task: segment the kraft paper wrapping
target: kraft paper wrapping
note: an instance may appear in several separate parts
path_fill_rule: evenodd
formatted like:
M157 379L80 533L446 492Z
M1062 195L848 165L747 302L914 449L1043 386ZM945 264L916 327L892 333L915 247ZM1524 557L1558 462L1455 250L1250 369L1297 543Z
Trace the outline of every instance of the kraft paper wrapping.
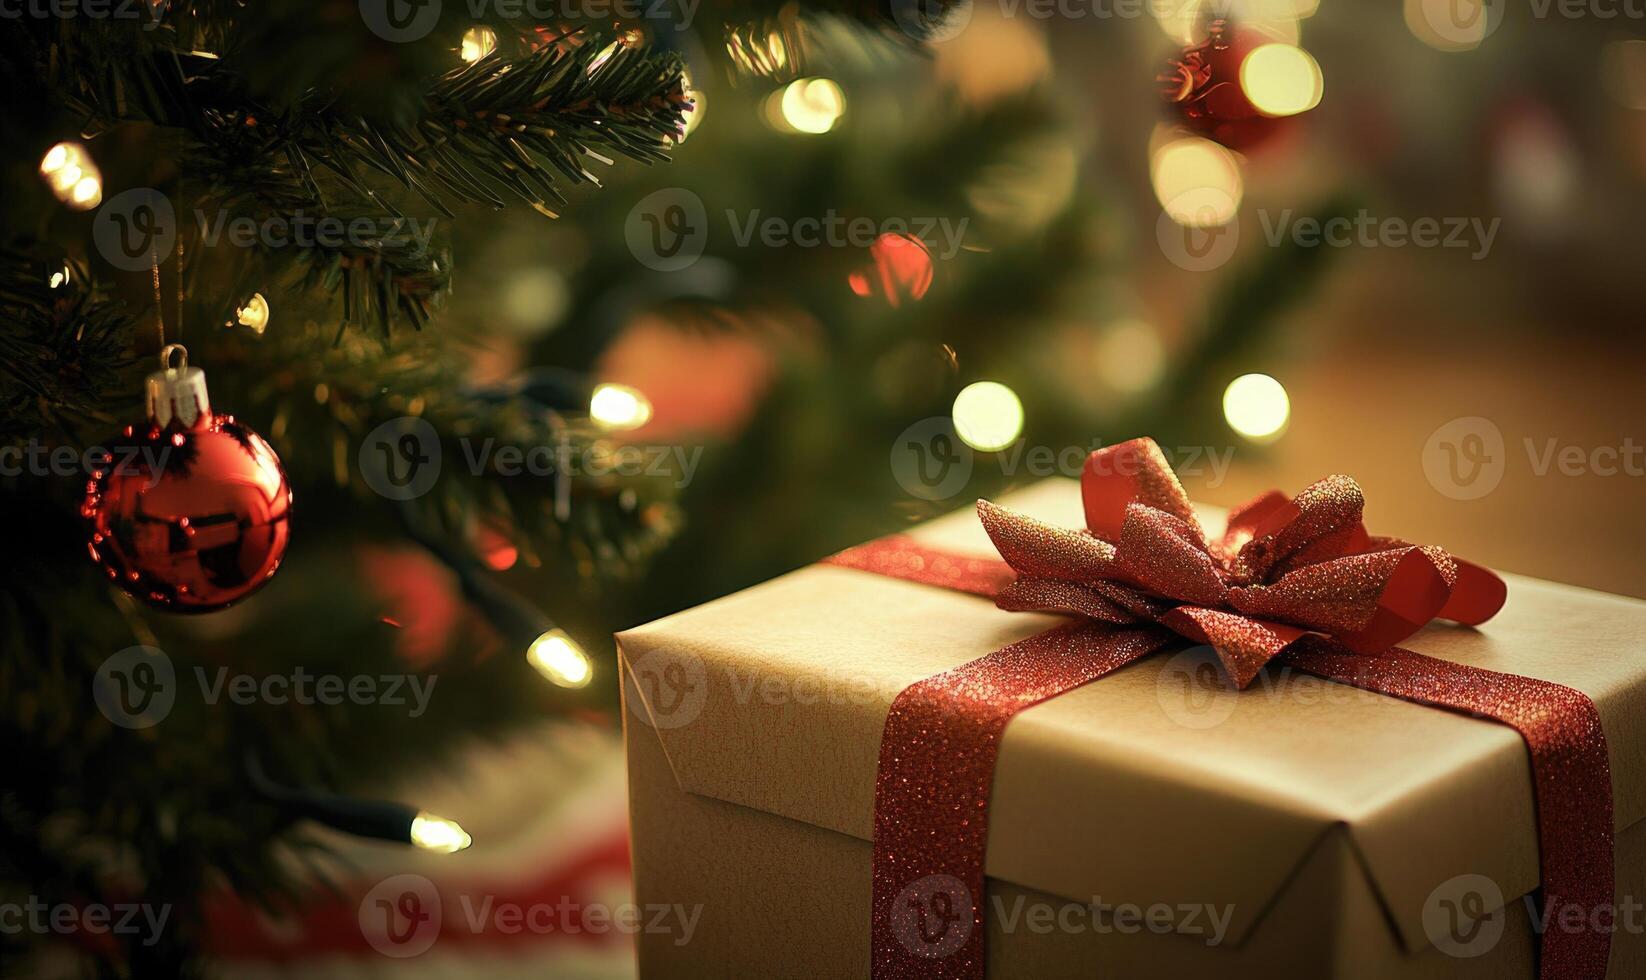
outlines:
M1129 976L1240 975L1286 965L1324 976L1470 976L1533 976L1535 962L1523 896L1538 886L1531 779L1521 739L1504 726L1272 669L1244 693L1220 689L1209 650L1161 654L1022 713L1005 732L993 791L988 856L991 973L1015 975L1016 963L1079 971L1126 963ZM659 976L732 965L831 964L801 975L866 976L872 798L881 731L890 701L904 686L1055 625L1057 617L1003 612L977 597L836 567L813 566L619 635L630 759L636 878L639 901L701 901L704 923L690 944L641 935L642 964ZM1609 736L1619 833L1619 896L1646 895L1646 784L1646 603L1510 575L1508 604L1480 630L1434 623L1404 645L1435 657L1560 682L1593 698ZM1203 915L1178 914L1138 933L1057 928L1047 933L994 921L1003 895L1040 903L1214 909L1227 918L1211 946ZM1048 480L999 501L1045 521L1080 526L1080 492L1072 480ZM912 530L924 542L956 552L994 554L970 507ZM1504 925L1502 938L1471 956L1450 955L1475 914ZM1639 963L1641 937L1619 929L1611 964ZM1460 903L1451 893L1463 886L1487 899ZM1208 529L1221 525L1220 513L1201 512Z

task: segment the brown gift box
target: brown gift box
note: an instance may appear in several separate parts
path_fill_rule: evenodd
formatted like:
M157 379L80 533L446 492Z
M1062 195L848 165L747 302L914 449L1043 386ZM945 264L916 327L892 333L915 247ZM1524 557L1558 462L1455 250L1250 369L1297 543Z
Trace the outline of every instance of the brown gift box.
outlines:
M1532 784L1525 746L1512 728L1272 668L1246 692L1223 691L1209 649L1162 653L1021 713L1005 731L993 790L987 854L986 939L989 977L1535 977L1537 857ZM640 933L637 953L643 977L868 977L872 804L882 729L891 700L907 685L1055 625L1058 617L999 611L985 598L820 564L620 634L636 900L701 908L694 935ZM1617 902L1609 978L1646 977L1646 711L1646 602L1510 575L1507 606L1479 630L1433 623L1404 645L1435 657L1565 684L1593 698L1608 736L1615 796ZM999 502L1061 526L1081 527L1080 490L1072 480L1047 480ZM995 553L969 507L911 531L924 544L992 558ZM1216 529L1222 514L1203 508L1202 523Z

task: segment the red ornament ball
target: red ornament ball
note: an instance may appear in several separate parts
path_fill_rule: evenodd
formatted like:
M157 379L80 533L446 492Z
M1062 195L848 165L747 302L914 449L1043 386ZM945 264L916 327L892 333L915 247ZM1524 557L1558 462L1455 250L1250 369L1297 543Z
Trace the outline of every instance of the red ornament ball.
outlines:
M1240 81L1241 63L1252 50L1275 39L1258 29L1232 25L1220 19L1210 25L1207 41L1190 46L1171 59L1157 78L1169 114L1185 128L1232 150L1245 151L1261 145L1291 125L1293 119L1264 114L1247 98Z
M863 297L880 296L891 308L898 308L905 302L918 301L926 295L933 281L934 267L930 250L923 241L913 235L888 232L879 236L869 248L870 264L848 275L848 285L856 295Z
M89 526L88 550L110 579L135 598L167 611L195 613L219 610L260 589L278 570L288 543L292 492L278 457L265 439L230 416L211 414L202 373L185 365L149 376L149 421L128 427L108 445L109 453L90 478L81 511Z

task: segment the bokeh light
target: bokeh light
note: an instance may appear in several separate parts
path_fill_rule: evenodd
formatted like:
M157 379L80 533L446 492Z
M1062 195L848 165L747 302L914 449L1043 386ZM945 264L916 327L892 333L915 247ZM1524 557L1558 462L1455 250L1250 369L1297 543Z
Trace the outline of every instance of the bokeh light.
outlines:
M624 430L638 428L651 419L652 407L648 399L637 389L622 384L602 383L595 388L591 396L589 414L601 427L612 430Z
M1213 141L1198 137L1183 137L1168 142L1154 152L1151 171L1155 193L1163 209L1180 225L1200 228L1220 226L1234 220L1243 196L1244 184L1238 161L1232 152Z
M38 169L60 201L79 210L87 210L97 206L102 201L102 185L100 172L87 151L79 143L61 142L51 147L43 157Z
M493 53L497 47L498 39L495 31L485 26L474 26L465 31L461 41L460 56L464 62L473 63L480 60Z
M1317 13L1320 0L1175 0L1169 3L1149 3L1148 8L1163 32L1174 41L1183 45L1196 44L1206 40L1208 24L1215 19L1224 19L1241 27L1259 30L1277 41L1296 44L1301 36L1300 21Z
M1610 95L1619 105L1636 110L1646 109L1646 39L1624 39L1610 42L1601 51L1601 75L1603 84Z
M794 132L810 134L824 134L835 128L845 112L845 96L839 85L828 78L806 78L793 81L775 94L776 106L782 127Z
M677 144L685 141L701 123L706 109L706 98L702 90L695 86L688 72L682 72L682 94L692 102L692 107L683 113L683 128L676 140Z
M1223 398L1223 412L1228 425L1239 434L1255 442L1271 441L1283 433L1289 421L1290 409L1289 397L1284 387L1273 377L1258 372L1237 377L1227 386Z
M260 293L254 293L247 303L236 311L236 319L239 324L248 328L261 335L267 328L270 317L270 307L265 297Z
M728 30L726 40L728 56L735 67L745 73L764 76L774 75L783 70L788 64L787 42L779 31L765 31L755 26Z
M925 296L933 281L934 269L930 251L922 241L911 235L887 232L879 236L870 248L871 266L865 270L849 273L848 283L853 292L860 297L882 296L890 307L897 308L906 300L917 301Z
M1502 4L1494 4L1492 0L1404 0L1403 14L1408 29L1421 42L1437 50L1452 52L1473 50L1498 26L1493 17L1501 17Z
M1151 388L1160 380L1165 368L1165 352L1156 329L1141 320L1122 320L1106 328L1098 341L1096 370L1100 379L1114 391L1133 395Z
M1248 53L1240 66L1240 84L1247 99L1260 111L1271 116L1286 116L1304 112L1317 106L1323 96L1323 78L1318 63L1303 49L1289 44L1271 43L1258 46Z
M1007 385L991 381L980 381L968 385L957 394L952 407L952 417L956 434L971 448L981 451L996 451L1011 445L1021 433L1024 421L1023 408L1017 395Z

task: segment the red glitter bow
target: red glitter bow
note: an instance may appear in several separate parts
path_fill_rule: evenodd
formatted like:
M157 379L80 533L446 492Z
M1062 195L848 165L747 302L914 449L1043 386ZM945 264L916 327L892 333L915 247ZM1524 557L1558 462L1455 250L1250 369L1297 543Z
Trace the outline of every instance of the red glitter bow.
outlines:
M1362 522L1364 500L1359 486L1348 476L1327 476L1292 499L1275 490L1231 513L1223 539L1209 543L1182 488L1157 445L1145 437L1092 453L1081 478L1087 532L1058 528L981 500L978 514L1001 555L1020 576L996 595L997 606L1008 610L1065 613L1120 625L1156 622L1193 641L1213 645L1234 685L1245 688L1266 664L1307 633L1323 634L1357 653L1379 653L1399 643L1437 617L1477 626L1497 613L1506 598L1506 585L1494 574L1437 549L1369 535Z
M1478 625L1502 608L1507 587L1496 575L1433 548L1368 535L1361 521L1363 499L1348 477L1328 477L1293 499L1271 492L1233 512L1222 540L1208 542L1177 479L1153 440L1140 439L1093 452L1081 477L1087 531L1066 530L979 500L977 512L1005 562L942 552L898 535L832 555L827 563L995 598L1007 610L1063 612L1077 618L907 687L893 700L882 737L875 796L871 967L876 980L942 978L981 980L984 968L984 862L994 769L1004 728L1019 711L1095 680L1172 644L1174 634L1214 646L1234 684L1245 688L1268 661L1382 694L1500 722L1517 730L1528 747L1535 790L1544 915L1609 908L1614 900L1612 788L1606 739L1592 701L1580 691L1555 683L1443 661L1394 646L1437 617ZM1541 980L1598 980L1606 974L1611 936L1602 930L1550 930L1541 938Z

